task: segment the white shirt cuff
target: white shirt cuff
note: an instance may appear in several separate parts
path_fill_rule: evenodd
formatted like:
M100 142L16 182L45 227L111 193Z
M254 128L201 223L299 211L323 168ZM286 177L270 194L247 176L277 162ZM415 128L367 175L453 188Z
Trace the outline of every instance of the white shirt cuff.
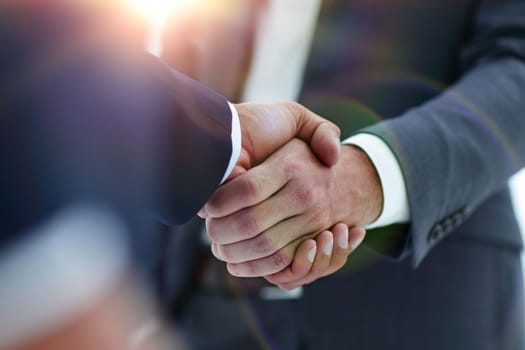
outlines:
M221 184L225 182L228 178L232 172L240 156L242 146L242 142L240 122L238 113L235 107L232 103L228 102L231 111L232 117L231 137L232 145L232 152L230 160L228 166L224 175L221 181Z
M353 136L343 141L343 144L351 144L356 146L363 150L368 156L374 165L379 177L383 191L383 208L381 213L377 220L367 226L368 229L385 226L396 223L405 223L410 221L410 211L408 203L407 192L406 186L401 168L395 156L390 148L383 140L376 136L369 134L362 133Z
M25 239L3 253L0 259L0 348L10 348L21 342L36 338L65 325L85 309L99 301L105 294L112 290L128 271L128 259L124 225L110 214L94 206L79 206L67 209L33 231Z

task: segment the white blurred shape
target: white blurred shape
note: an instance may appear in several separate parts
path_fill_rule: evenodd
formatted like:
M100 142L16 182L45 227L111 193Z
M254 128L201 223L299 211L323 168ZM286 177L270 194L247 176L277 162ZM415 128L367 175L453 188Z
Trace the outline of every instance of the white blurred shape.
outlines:
M523 234L525 233L525 168L511 179L510 184L512 191L515 211Z
M510 184L514 205L515 212L519 222L523 239L525 240L525 168L511 179ZM524 274L525 274L525 257L522 252L522 263ZM524 277L524 283L525 281L525 276Z
M27 234L25 239L3 253L0 260L0 348L9 348L14 344L32 339L62 326L113 289L126 272L128 256L124 225L112 214L96 206L84 205L71 207L60 212L52 218Z
M170 15L178 10L183 10L188 7L192 4L193 0L130 0L131 6L142 15L149 21L153 22L158 21L164 22Z
M150 24L150 28L145 49L152 54L161 57L163 47L162 42L163 31L166 23L174 13L186 11L192 4L193 0L129 0L132 7L137 12Z

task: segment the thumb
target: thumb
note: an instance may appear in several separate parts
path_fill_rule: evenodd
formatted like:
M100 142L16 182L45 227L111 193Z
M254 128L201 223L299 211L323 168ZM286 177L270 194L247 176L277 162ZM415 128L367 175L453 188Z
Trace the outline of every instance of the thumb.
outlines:
M241 121L242 143L248 160L246 169L262 161L271 154L294 138L299 138L309 145L314 154L318 157L320 161L329 166L336 164L340 154L340 130L335 124L317 115L296 102L280 102L271 104L255 104L247 103L236 106Z
M296 121L297 132L296 136L309 144L313 152L319 159L322 162L329 166L335 165L339 159L340 149L340 128L333 123L321 117L299 104L292 103L288 106L292 116Z
M310 146L314 154L324 163L328 166L332 166L336 164L339 158L340 150L340 132L338 127L331 123L323 122L318 125L313 134L310 141Z

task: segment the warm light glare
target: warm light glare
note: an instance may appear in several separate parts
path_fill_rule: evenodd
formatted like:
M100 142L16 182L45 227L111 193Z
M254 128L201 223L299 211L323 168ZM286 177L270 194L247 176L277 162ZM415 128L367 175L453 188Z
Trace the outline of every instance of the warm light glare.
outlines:
M146 21L148 22L149 28L149 33L145 46L146 50L157 56L161 56L163 47L163 32L166 25L169 21L175 21L186 16L194 16L202 18L202 16L219 16L229 11L230 6L224 6L224 2L215 0L125 0L130 4L134 11Z
M162 37L163 29L166 23L175 12L187 10L190 6L193 0L129 0L131 5L138 14L150 23L149 35L145 44L145 49L151 53L158 56L162 55Z
M153 21L151 22L165 21L168 17L171 14L175 11L184 9L186 7L190 6L193 0L130 0L134 8L142 15L148 20Z

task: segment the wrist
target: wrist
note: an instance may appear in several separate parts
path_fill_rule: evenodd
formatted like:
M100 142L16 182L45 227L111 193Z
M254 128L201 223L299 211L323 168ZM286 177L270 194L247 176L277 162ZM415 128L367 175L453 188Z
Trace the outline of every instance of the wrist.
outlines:
M340 162L344 165L345 187L349 188L348 195L348 205L346 205L347 215L348 220L344 221L352 227L356 225L361 226L367 225L373 222L380 216L383 206L383 192L380 179L376 169L374 165L366 153L361 149L354 145L343 145L341 150L342 154Z

